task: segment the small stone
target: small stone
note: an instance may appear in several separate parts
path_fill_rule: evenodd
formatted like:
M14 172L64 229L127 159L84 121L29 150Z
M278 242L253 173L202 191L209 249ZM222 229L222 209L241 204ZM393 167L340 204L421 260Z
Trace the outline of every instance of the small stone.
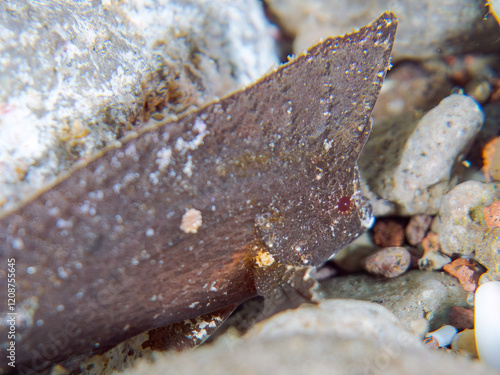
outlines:
M470 329L474 329L474 310L465 308L460 306L453 306L450 311L449 316L449 323L454 326L459 330Z
M474 98L478 102L482 104L485 103L492 93L492 89L491 85L489 81L485 79L477 80L479 79L474 79L468 83L465 89L466 94Z
M425 338L434 337L437 341L439 346L437 347L444 347L450 345L453 338L456 334L458 330L454 327L450 325L446 325L434 331L427 334Z
M363 264L366 271L371 274L376 276L380 276L388 278L392 278L401 275L409 268L410 262L410 253L403 247L387 247L365 258Z
M410 245L415 246L423 240L431 224L432 220L432 216L423 214L419 215L416 215L411 218L405 230L407 240Z
M452 341L451 346L452 349L457 351L461 354L470 358L478 358L477 351L476 347L474 329L466 329L461 332L455 335Z
M443 266L451 262L451 258L445 255L440 252L431 251L426 253L418 260L419 269L427 271L435 271L442 270Z
M448 264L443 267L443 270L453 276L459 279L460 283L466 291L470 292L474 292L477 288L480 276L483 272L475 262L469 259L463 258L459 258Z
M404 227L401 222L391 219L380 219L382 220L377 220L373 228L373 240L376 245L383 247L399 246L403 245L405 236L404 235Z

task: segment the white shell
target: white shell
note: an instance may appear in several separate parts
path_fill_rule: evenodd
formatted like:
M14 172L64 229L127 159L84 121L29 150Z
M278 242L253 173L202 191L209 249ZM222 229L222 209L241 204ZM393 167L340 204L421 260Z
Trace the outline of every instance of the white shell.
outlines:
M444 325L446 326L443 326L437 330L426 334L426 338L432 336L436 339L439 344L439 347L444 347L450 345L451 342L453 338L456 334L457 333L457 329L453 326L449 325Z
M500 343L500 281L491 281L481 285L476 291L475 296L475 331L477 351L480 359L488 365L497 370L500 370L500 357L499 353Z

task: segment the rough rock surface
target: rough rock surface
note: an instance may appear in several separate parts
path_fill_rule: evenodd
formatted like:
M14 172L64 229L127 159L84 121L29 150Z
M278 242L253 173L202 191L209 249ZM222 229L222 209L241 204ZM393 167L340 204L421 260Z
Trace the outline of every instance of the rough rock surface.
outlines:
M3 2L0 6L0 95L0 210L12 209L14 205L54 179L62 171L118 138L133 125L142 123L153 113L163 110L176 114L207 102L257 78L267 71L277 58L262 9L258 1L217 1L171 0L119 2L21 1Z
M478 104L469 96L454 94L444 99L436 108L430 111L418 121L411 117L402 118L398 117L377 124L359 160L361 174L366 181L370 190L378 196L396 205L396 213L412 215L417 214L437 214L443 196L453 184L452 176L453 168L467 150L483 123L483 114ZM379 209L377 204L374 204L375 215L386 214Z
M423 319L427 320L431 330L448 323L448 315L452 305L468 307L466 302L467 294L457 279L447 274L414 270L393 279L376 279L367 275L353 275L337 277L322 283L319 290L319 295L323 298L350 298L369 301L378 303L385 307L395 314L409 330L418 334L424 334L419 330Z
M304 305L297 309L285 311L258 325L241 338L229 335L222 337L214 343L190 352L174 353L158 356L153 364L144 361L124 374L263 374L270 373L278 375L303 374L384 374L389 375L402 374L419 375L423 373L441 374L464 373L471 375L496 373L480 363L450 356L425 348L421 341L402 327L397 318L383 307L369 302L349 300L326 300L317 305Z
M495 200L500 199L500 183L484 183L477 181L467 181L453 188L444 198L437 221L434 226L439 235L443 252L449 255L458 254L465 256L472 257L488 269L488 272L481 276L480 283L489 280L500 280L500 227L489 228L484 219L482 208L489 205Z
M293 48L297 52L302 50L313 41L325 36L342 34L354 27L359 27L387 9L392 9L401 21L393 53L396 58L421 58L444 54L453 54L482 49L494 50L493 36L497 31L498 26L493 18L484 23L487 10L483 3L471 0L448 0L444 2L402 0L382 0L362 2L348 2L340 0L317 0L313 1L293 0L266 0L272 12L277 15L280 22L287 31L296 37Z

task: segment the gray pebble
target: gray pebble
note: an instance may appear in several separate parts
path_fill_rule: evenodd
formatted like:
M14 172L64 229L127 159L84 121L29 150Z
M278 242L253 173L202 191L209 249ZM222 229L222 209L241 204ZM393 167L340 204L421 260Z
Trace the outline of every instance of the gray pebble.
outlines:
M461 155L465 153L482 125L484 116L478 104L469 96L454 94L442 100L440 104L425 115L418 121L409 117L397 117L376 125L359 162L361 173L372 193L379 197L396 205L392 213L411 215L420 214L437 214L443 196L455 183L451 172ZM377 212L377 205L374 205L375 215L386 214L388 212Z

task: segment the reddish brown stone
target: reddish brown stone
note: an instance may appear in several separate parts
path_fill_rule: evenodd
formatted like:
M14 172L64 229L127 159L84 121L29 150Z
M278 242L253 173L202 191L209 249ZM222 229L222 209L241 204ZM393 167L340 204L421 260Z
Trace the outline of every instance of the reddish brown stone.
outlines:
M454 326L460 331L467 329L474 329L474 310L465 308L460 306L453 306L449 314L449 323Z
M404 232L404 227L402 223L398 221L391 219L383 219L376 222L373 228L373 239L375 244L382 247L400 246L404 244L405 235Z
M423 240L431 224L432 220L432 216L423 214L421 215L416 215L411 218L407 226L405 231L407 240L410 245L415 246Z
M363 265L365 270L369 273L378 276L390 278L398 276L405 272L408 268L410 264L410 253L403 247L389 247L380 250L364 259Z
M460 283L466 291L470 292L474 292L478 285L478 281L481 275L484 271L473 261L469 259L463 258L459 258L448 264L443 267L443 270L453 276L459 279Z
M495 227L500 227L500 201L495 201L495 202L488 206L482 209L486 223L490 228Z

